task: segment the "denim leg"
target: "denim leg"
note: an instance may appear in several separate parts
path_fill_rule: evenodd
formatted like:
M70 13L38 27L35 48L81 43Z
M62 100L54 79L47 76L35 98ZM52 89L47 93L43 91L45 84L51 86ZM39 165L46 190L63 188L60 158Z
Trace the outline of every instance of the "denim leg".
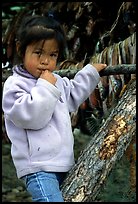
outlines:
M32 196L32 200L35 202L64 202L62 195L62 193L60 190L59 183L60 175L61 173L45 172L38 172L26 176L26 186L28 191Z

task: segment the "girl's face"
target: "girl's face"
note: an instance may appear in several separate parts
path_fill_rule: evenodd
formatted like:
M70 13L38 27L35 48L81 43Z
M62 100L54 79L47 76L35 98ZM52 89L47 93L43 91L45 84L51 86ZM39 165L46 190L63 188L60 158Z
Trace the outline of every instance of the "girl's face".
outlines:
M33 43L27 46L25 53L24 59L23 61L25 69L31 74L35 77L38 78L40 77L41 73L43 70L47 70L52 72L57 69L56 68L57 60L59 52L58 45L57 41L54 39L50 39L46 40L42 40L38 42Z

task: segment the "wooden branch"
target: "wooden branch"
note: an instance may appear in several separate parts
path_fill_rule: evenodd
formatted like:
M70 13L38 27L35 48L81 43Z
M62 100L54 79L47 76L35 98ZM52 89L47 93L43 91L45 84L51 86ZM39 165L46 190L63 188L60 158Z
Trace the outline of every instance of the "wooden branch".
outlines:
M66 202L90 202L95 201L98 194L102 186L115 164L123 155L130 143L132 139L136 134L136 80L131 80L128 84L126 90L120 99L117 105L112 111L107 119L97 133L90 141L84 150L82 150L77 162L72 169L71 169L63 183L62 188L63 195Z
M135 74L136 72L136 64L118 64L120 65L115 65L111 66L111 65L107 67L107 68L103 70L99 73L101 77L102 76L116 75L121 74Z
M120 74L135 74L136 72L136 64L119 64L121 65L108 66L98 74L100 74L100 76L106 76ZM66 69L55 71L53 72L55 73L61 76L61 77L65 77L65 76L69 78L69 79L73 78L78 71L82 69L77 69L75 66L74 68ZM12 69L10 69L9 72L7 67L7 71L5 67L2 71L2 82L4 82L12 73Z
M100 76L118 75L116 74L135 74L136 72L136 64L120 64L118 65L108 66L98 74L100 74ZM57 74L58 74L62 77L66 77L65 76L71 79L72 78L73 78L78 71L82 69L73 68L73 67L69 69L66 69L60 70L53 72Z

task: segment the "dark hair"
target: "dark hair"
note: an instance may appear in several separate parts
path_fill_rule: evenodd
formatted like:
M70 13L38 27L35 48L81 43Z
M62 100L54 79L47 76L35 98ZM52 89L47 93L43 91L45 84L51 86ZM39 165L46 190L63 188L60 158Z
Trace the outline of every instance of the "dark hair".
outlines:
M19 50L19 54L20 53L18 57L24 56L27 45L31 44L33 42L41 40L52 39L54 38L57 42L59 47L59 56L58 60L63 55L65 48L66 45L65 36L64 32L60 23L51 17L41 16L36 15L34 16L28 16L23 19L16 34L16 40L20 42Z

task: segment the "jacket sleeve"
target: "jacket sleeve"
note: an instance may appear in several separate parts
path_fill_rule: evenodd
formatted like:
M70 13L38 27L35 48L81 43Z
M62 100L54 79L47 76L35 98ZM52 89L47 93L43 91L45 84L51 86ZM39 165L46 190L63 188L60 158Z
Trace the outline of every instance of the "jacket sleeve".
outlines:
M84 68L75 75L74 79L73 79L69 81L65 76L64 81L64 87L68 104L68 107L70 112L74 111L79 107L81 103L85 101L94 90L95 89L97 85L100 80L100 76L95 67L90 64L87 64Z
M58 89L54 86L45 80L39 78L36 84L31 90L30 92L24 91L23 86L23 84L17 83L19 84L16 83L13 88L9 88L7 89L5 84L5 86L3 92L3 96L2 105L5 117L5 118L10 120L17 126L21 128L28 129L40 129L44 127L47 124L51 118L56 104L61 95Z

